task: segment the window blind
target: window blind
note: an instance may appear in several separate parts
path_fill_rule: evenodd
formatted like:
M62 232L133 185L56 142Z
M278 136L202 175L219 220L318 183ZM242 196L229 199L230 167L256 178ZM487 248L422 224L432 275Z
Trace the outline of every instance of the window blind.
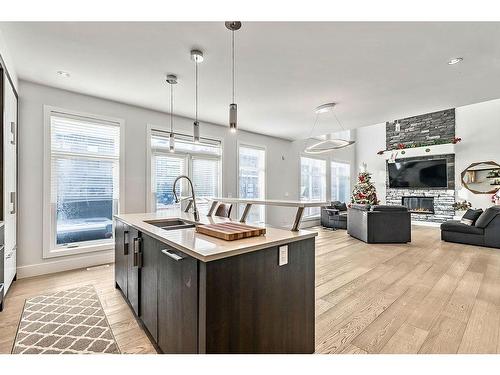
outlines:
M192 159L192 167L193 183L197 197L204 198L216 197L219 193L219 159L206 159L197 157Z
M118 125L112 123L108 124L93 122L90 120L77 119L72 117L66 117L53 115L51 118L51 147L52 153L65 153L80 154L88 156L107 157L119 158L119 142L120 130Z
M197 198L207 198L221 195L220 177L221 173L221 161L222 149L220 141L201 137L200 143L194 143L192 136L175 133L175 153L170 153L169 148L169 132L152 129L150 142L152 154L151 163L151 187L153 191L153 206L158 210L172 207L175 203L172 191L174 181L180 174L188 175L192 180ZM178 196L191 195L185 180L181 180L175 189ZM205 210L208 202L197 201L198 208Z
M54 208L52 221L55 225L55 244L57 245L88 241L107 240L113 236L110 227L112 223L112 215L118 211L119 182L120 124L83 117L54 113L50 116L51 190L51 204Z
M194 143L192 137L185 135L175 133L175 149L176 153L203 154L207 155L220 156L221 154L221 145L220 141L205 138L201 138L199 143ZM151 138L151 146L154 151L168 151L169 147L169 133L161 131L153 131Z
M163 209L174 204L175 200L173 193L173 184L175 179L180 175L185 174L185 160L178 157L163 155L156 155L153 157L154 163L154 173L156 200L157 209ZM176 188L176 192L179 198L181 195L181 188L185 181L180 181Z

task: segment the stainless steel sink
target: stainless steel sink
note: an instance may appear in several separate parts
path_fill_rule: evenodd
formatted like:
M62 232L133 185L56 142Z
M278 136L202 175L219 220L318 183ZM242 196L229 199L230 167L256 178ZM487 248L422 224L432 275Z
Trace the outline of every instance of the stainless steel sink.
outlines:
M158 220L150 221L144 221L147 223L158 227L165 230L175 230L180 229L191 228L195 227L195 225L191 223L186 222L179 219L165 219L167 220L163 220L159 221Z

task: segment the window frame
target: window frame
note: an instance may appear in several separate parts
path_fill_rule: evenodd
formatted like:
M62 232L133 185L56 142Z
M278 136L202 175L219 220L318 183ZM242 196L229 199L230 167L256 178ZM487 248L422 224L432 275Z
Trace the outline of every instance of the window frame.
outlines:
M328 182L330 178L329 163L329 158L325 158L313 156L309 154L301 153L298 159L298 190L299 200L301 199L300 194L301 189L302 171L302 158L319 160L325 162L325 196L324 200L327 201L330 194L331 196L329 184ZM316 215L306 215L305 211L303 217L302 222L317 220L320 218L320 213Z
M330 200L334 201L333 200L332 193L333 193L332 186L332 163L343 164L347 166L348 166L349 172L349 176L348 180L349 184L349 189L348 189L352 194L352 167L351 163L345 160L335 158L331 158L329 161L330 169L329 174L330 172L329 182L329 186L330 190L329 194ZM348 204L350 203L350 195L345 203Z
M51 163L52 159L51 124L51 116L59 114L68 117L74 117L80 119L88 119L104 125L116 125L119 129L119 146L118 169L119 176L118 199L118 213L125 212L125 134L124 130L125 122L123 119L77 111L48 105L43 105L44 117L44 128L43 147L44 151L43 162L43 235L42 258L45 259L101 251L114 250L114 237L108 241L87 241L82 245L74 247L57 247L53 241L55 237L53 232L56 228L54 223L55 213L51 204L51 193L52 171Z
M221 150L219 157L207 154L199 153L191 153L177 151L173 154L172 154L167 150L164 152L153 151L151 144L151 139L155 132L163 132L166 134L170 134L170 126L147 124L146 139L146 195L145 199L146 208L146 212L151 213L156 212L156 204L152 204L155 197L152 188L152 158L155 154L175 155L180 157L184 156L186 163L186 171L188 176L192 176L192 158L202 158L209 159L211 158L220 160L219 173L219 187L220 195L223 196L224 192L223 178L224 158L224 140L218 137L209 135L201 137L209 140L219 142ZM186 136L186 134L174 131L174 134L179 135ZM183 185L187 188L186 184Z
M236 191L237 196L239 199L240 185L240 177L239 173L240 169L240 147L249 148L257 150L264 151L264 155L265 159L264 164L264 197L260 199L267 199L268 191L268 182L267 184L268 176L268 161L267 146L259 145L247 142L243 142L238 140L237 142L236 165L236 178L237 182ZM264 213L263 223L267 223L268 215L268 211L265 205L260 205ZM236 205L238 215L239 217L239 204Z

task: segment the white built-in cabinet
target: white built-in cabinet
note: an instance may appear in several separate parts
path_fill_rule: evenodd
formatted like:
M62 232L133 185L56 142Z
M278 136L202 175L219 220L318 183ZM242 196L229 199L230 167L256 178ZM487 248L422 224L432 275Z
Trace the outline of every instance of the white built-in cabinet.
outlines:
M4 252L4 293L7 293L16 275L16 265L17 251L16 247L17 219L17 168L18 120L17 97L5 70L3 70L3 175L3 214L5 243Z

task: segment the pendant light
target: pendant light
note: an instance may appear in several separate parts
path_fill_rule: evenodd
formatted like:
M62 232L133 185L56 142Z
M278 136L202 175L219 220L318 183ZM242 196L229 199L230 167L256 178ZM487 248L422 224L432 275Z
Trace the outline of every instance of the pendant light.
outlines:
M170 125L169 146L169 150L172 154L175 150L175 136L173 130L173 116L174 118L173 109L173 86L178 83L177 82L177 76L175 75L167 75L167 79L166 80L167 82L170 86Z
M203 53L199 50L191 50L191 58L195 63L195 120L193 124L193 139L195 143L200 143L200 128L198 118L198 64L204 60Z
M346 147L355 143L355 141L348 140L340 138L332 138L332 134L328 134L325 140L320 141L308 146L306 141L306 146L303 152L310 154L320 154L328 152ZM318 121L320 114L329 112L333 112L333 114L341 130L343 131L345 130L338 118L334 112L334 108L337 104L332 102L321 105L315 108L316 117L310 135L307 139L310 139L314 131L316 125Z
M235 102L235 54L234 31L241 29L241 22L237 21L229 21L225 23L226 28L230 30L231 32L232 68L232 102L229 106L229 120L230 132L235 133L237 129L237 105Z

